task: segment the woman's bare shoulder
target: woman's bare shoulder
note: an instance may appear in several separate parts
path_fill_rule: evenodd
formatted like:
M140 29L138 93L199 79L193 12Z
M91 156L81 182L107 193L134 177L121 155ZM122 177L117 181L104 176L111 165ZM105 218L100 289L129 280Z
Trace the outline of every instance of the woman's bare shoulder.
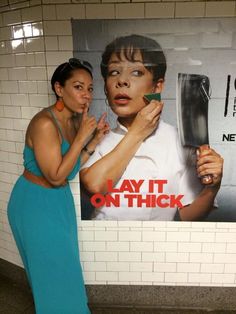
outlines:
M31 120L28 126L26 133L26 142L29 146L33 146L33 145L32 141L36 134L45 134L45 133L49 134L53 134L57 135L57 130L51 115L47 109L43 109L34 116Z

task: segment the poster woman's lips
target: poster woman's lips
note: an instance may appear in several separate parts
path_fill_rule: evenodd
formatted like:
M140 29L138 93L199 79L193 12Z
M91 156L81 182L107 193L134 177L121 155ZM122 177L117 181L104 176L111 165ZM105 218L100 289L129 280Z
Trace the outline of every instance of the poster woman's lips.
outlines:
M127 94L123 93L118 93L120 94L115 95L114 99L114 103L117 104L124 105L128 103L131 99Z

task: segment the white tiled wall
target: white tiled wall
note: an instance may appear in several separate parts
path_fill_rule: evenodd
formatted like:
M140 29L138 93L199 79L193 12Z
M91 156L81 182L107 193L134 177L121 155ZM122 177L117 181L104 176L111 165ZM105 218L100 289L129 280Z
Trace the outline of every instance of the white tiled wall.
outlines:
M123 0L24 0L2 0L0 4L0 192L0 257L16 264L22 265L7 220L6 210L10 192L15 181L22 170L22 154L25 130L30 119L36 112L55 101L49 88L48 79L57 65L72 56L72 34L70 18L83 19L105 18L109 19L136 18L215 17L230 17L235 16L236 1L175 1L167 0L159 1L139 0L135 1ZM78 178L72 184L78 215L81 257L86 283L91 284L195 285L218 286L236 286L236 223L158 222L107 222L79 221L79 192Z

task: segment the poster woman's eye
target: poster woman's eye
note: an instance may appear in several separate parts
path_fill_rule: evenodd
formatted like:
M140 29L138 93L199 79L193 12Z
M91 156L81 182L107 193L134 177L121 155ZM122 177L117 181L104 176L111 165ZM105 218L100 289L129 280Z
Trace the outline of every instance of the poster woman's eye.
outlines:
M143 75L144 74L143 71L139 70L133 70L132 73L132 75L139 77Z
M108 75L109 76L115 76L119 74L119 71L114 69L115 70L109 70Z

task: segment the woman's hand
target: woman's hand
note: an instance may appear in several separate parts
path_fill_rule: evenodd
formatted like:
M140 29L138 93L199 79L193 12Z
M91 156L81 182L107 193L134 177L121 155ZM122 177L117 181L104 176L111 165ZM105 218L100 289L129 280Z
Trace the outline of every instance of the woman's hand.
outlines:
M197 168L198 176L201 177L208 175L211 175L213 182L208 186L219 186L221 182L223 174L223 163L224 161L222 157L216 152L211 148L207 147L206 149L204 146L204 149L200 150L201 152L198 151L197 162Z
M157 128L161 114L163 107L163 102L160 102L156 100L153 100L139 112L135 118L129 130L129 132L133 132L134 134L139 136L143 140L153 133L153 131Z
M91 116L92 117L88 116L88 107L86 107L83 112L81 122L80 120L80 124L76 137L79 141L86 142L91 135L92 135L95 130L97 126L97 123L95 117Z
M109 123L106 121L107 113L105 113L107 112L103 113L99 120L97 124L97 127L94 133L94 135L93 140L98 144L102 141L105 136L105 135L109 133L110 129Z

